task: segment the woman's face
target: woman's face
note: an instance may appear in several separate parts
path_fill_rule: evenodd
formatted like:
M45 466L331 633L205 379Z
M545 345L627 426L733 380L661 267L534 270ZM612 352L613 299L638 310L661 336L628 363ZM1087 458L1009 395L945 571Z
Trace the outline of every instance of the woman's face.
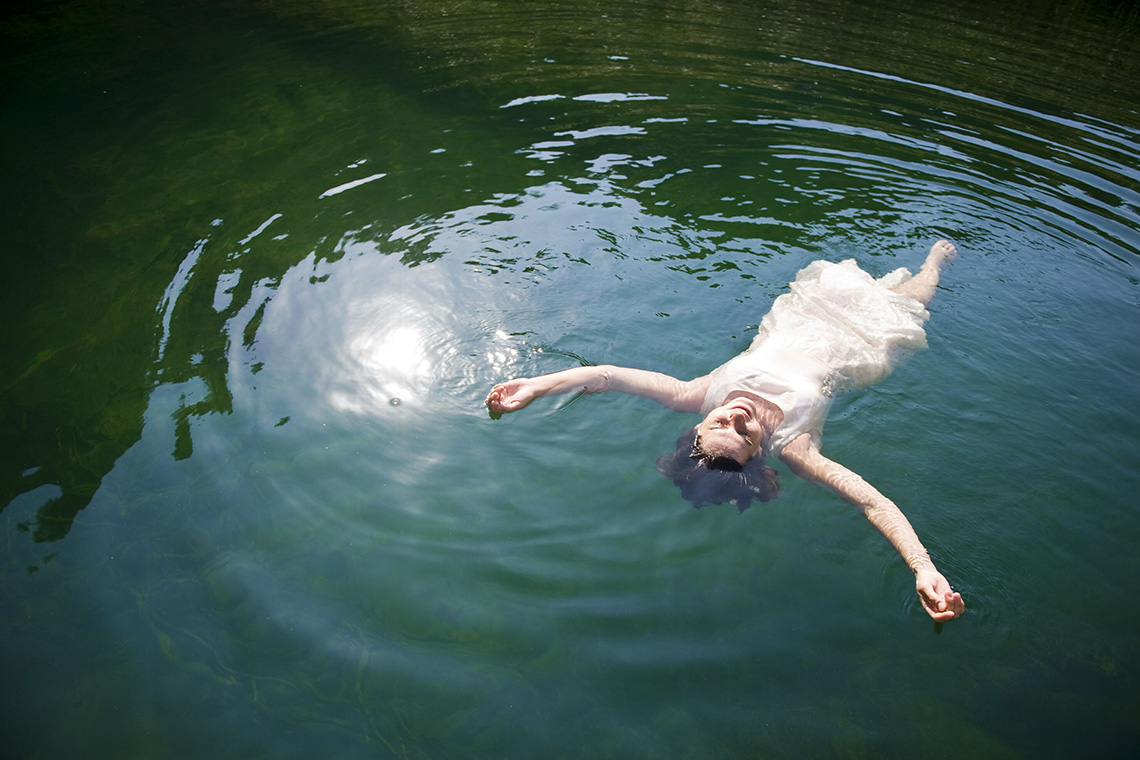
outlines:
M728 456L743 465L759 451L762 443L764 431L758 419L755 402L744 396L730 397L726 402L712 410L696 428L702 451L715 456Z

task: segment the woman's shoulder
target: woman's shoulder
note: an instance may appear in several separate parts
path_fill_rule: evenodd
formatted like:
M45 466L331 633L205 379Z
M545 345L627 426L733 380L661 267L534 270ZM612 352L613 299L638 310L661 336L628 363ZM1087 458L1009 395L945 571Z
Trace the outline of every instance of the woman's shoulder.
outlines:
M700 413L704 410L705 401L712 383L714 373L707 374L682 383L682 391L679 395L677 411Z

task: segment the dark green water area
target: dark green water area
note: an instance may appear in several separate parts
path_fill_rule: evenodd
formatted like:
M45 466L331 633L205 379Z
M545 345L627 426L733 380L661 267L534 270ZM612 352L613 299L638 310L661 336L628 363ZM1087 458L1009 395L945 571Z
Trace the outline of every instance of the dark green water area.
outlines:
M0 16L0 325L0 747L11 758L1133 758L1140 749L1140 63L1140 9L1128 2L816 2L231 0L175 3L16 0ZM653 465L694 419L624 396L543 399L522 413L492 421L481 403L494 381L579 365L615 362L694 378L742 351L774 298L807 262L853 258L872 275L917 265L940 236L960 247L931 308L927 347L879 385L838 398L825 433L826 451L898 502L969 609L938 630L917 605L909 572L887 543L844 501L781 470L785 495L739 514L730 505L694 511Z

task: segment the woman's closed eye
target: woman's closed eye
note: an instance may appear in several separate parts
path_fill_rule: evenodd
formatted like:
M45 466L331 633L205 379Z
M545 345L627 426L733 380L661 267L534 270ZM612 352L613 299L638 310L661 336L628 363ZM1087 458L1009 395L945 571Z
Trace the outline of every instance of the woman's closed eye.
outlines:
M720 422L716 422L709 425L709 430L725 430L730 428L727 424ZM753 442L751 436L743 433L737 433L747 445L751 446Z

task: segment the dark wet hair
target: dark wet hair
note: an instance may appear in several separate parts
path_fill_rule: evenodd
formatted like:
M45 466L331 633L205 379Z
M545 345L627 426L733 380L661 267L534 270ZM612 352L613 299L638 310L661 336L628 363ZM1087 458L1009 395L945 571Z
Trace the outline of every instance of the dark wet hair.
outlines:
M701 449L695 429L689 429L678 438L676 452L658 458L656 465L659 472L671 478L685 499L697 508L710 504L729 503L735 505L741 513L749 507L753 498L765 503L780 495L781 489L776 471L765 464L765 457L760 453L743 464L729 457L711 454Z

